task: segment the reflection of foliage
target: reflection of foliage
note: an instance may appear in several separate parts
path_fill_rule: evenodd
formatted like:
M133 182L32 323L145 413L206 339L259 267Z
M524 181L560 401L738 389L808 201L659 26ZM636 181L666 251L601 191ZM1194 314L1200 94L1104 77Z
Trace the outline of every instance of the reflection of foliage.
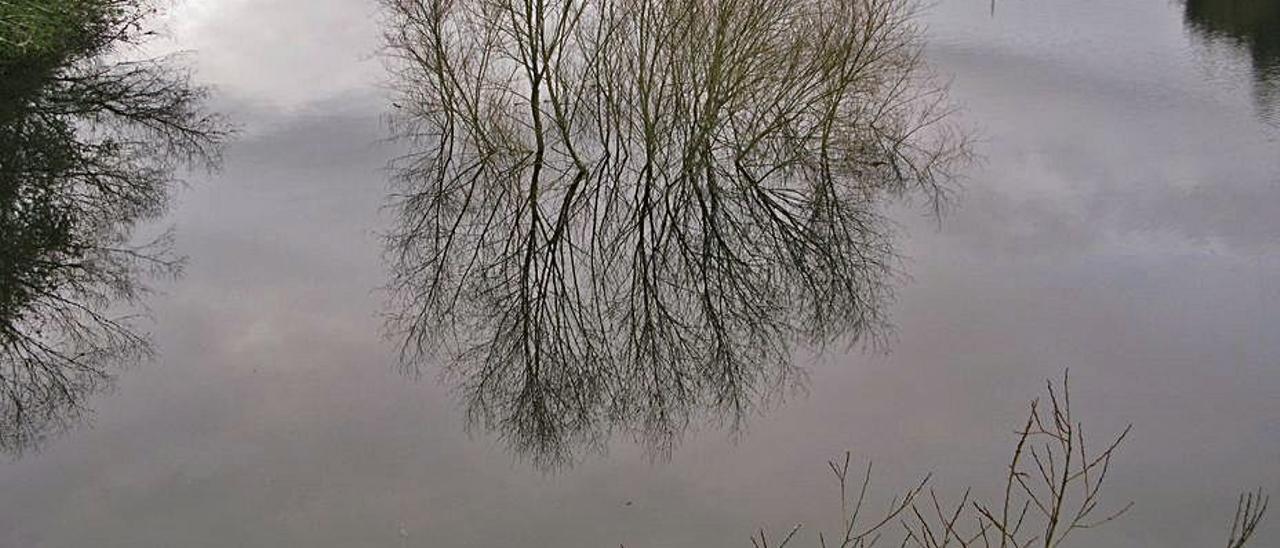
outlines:
M865 340L883 333L892 254L881 207L891 198L917 193L936 204L956 162L966 157L965 139L946 121L950 109L922 63L912 5L900 0L532 0L384 0L390 14L388 41L401 95L398 134L419 149L399 164L398 229L388 237L396 315L391 322L411 367L436 354L452 362L473 420L502 432L516 449L548 465L570 456L576 444L597 442L616 425L660 450L703 411L736 421L757 402L797 381L788 355L793 344Z
M1048 384L1049 409L1042 409L1038 400L1032 403L1028 418L1019 433L1000 499L994 504L981 503L968 491L950 505L929 488L930 476L892 500L884 514L868 515L868 492L872 468L868 466L854 497L849 497L849 456L846 452L843 464L829 463L839 484L842 508L842 530L832 539L819 534L819 546L846 548L869 548L884 540L886 545L919 548L983 548L1058 547L1075 532L1095 527L1117 519L1131 507L1132 503L1110 510L1102 510L1101 496L1113 456L1129 431L1128 427L1097 453L1089 452L1082 424L1073 417L1067 377L1059 386ZM1260 492L1240 496L1227 547L1243 548L1254 535L1270 500ZM751 541L756 548L785 548L796 538L800 525L774 544L762 529Z
M1273 0L1185 0L1185 17L1191 27L1211 38L1226 39L1240 44L1249 51L1256 76L1258 97L1263 109L1274 109L1280 106L1280 3Z
M139 282L143 273L174 274L180 264L169 252L167 236L141 246L129 243L135 226L164 212L176 168L191 162L211 165L226 129L218 119L200 112L206 91L190 84L186 75L167 60L113 62L106 60L146 37L139 24L153 11L141 0L0 0L0 187L0 413L0 447L15 451L76 414L82 397L108 380L107 364L132 360L149 354L147 340L132 329L128 317L113 316L108 310L116 302L135 303L145 289Z

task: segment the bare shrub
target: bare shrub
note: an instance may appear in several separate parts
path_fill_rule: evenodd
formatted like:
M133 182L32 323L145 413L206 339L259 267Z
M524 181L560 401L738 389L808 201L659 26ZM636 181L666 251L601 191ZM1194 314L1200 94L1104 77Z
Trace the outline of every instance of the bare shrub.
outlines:
M1101 501L1112 458L1131 429L1127 427L1095 453L1086 442L1084 426L1073 417L1068 379L1065 374L1061 384L1047 383L1048 408L1038 399L1032 402L1025 425L1017 432L1017 439L1004 484L1003 496L994 504L976 500L969 489L950 504L929 487L931 476L925 476L919 483L894 497L885 510L868 517L868 497L872 474L871 464L866 467L855 493L850 494L850 454L846 453L842 462L828 462L840 491L842 526L837 536L817 535L820 547L865 548L880 545L922 548L1020 548L1035 547L1052 548L1062 545L1072 533L1106 524L1122 516L1134 503L1108 507ZM1260 491L1241 495L1227 544L1228 548L1242 548L1253 537L1270 500ZM794 542L801 527L797 525L781 538L774 541L761 529L751 539L754 548L782 548Z

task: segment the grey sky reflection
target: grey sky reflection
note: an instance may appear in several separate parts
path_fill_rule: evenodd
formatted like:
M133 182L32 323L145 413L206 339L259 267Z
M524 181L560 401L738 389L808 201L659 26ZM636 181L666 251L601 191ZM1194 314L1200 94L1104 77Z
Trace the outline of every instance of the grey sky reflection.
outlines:
M1236 492L1258 484L1280 494L1280 257L1277 252L1280 164L1275 133L1255 118L1245 57L1220 59L1244 67L1245 80L1209 78L1184 29L1181 7L1162 0L1133 1L1111 11L1076 0L1005 2L991 19L986 0L947 0L930 13L931 57L985 137L986 164L973 172L961 200L941 227L911 211L900 214L910 274L894 312L898 338L889 356L837 355L813 361L811 393L754 420L737 443L713 429L693 433L669 463L651 463L626 444L563 475L543 476L515 462L492 439L464 434L460 409L431 378L411 383L394 370L391 350L378 336L380 210L384 190L379 101L364 76L312 86L313 63L326 63L338 74L375 75L359 54L376 27L355 22L370 10L357 0L204 3L210 20L232 21L251 12L263 20L231 34L224 26L194 27L178 34L231 69L208 71L252 128L228 153L225 174L194 183L174 217L181 249L193 258L186 277L153 302L161 360L124 373L117 391L97 399L94 426L59 439L42 453L0 467L0 545L29 547L266 546L744 546L753 527L787 528L796 521L830 529L838 508L822 462L847 449L876 461L882 494L932 470L944 489L994 489L1016 421L1045 378L1072 367L1078 410L1099 439L1133 421L1136 432L1119 455L1111 499L1139 503L1127 519L1081 538L1081 545L1195 547L1220 544ZM292 27L315 40L292 42L301 58L285 62L243 46ZM332 34L323 18L291 18L314 7L354 21ZM1261 538L1280 530L1273 516Z

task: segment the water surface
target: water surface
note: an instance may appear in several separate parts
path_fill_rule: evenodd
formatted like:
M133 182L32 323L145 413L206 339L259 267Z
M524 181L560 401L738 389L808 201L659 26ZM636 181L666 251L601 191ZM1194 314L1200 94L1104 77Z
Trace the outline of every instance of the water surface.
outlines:
M834 527L840 508L823 463L847 450L876 461L882 494L932 470L945 490L993 490L1007 458L1015 423L1044 380L1070 366L1080 415L1098 440L1132 422L1136 430L1118 456L1109 497L1138 503L1126 519L1077 539L1079 545L1196 547L1223 543L1236 492L1258 485L1280 494L1280 133L1274 125L1274 16L1233 22L1211 6L1251 2L1041 0L965 0L944 0L927 13L930 58L983 138L984 164L970 171L964 189L941 226L916 208L898 213L910 280L892 311L898 327L890 354L838 353L812 361L810 393L754 420L736 441L711 426L689 434L668 462L653 462L627 443L560 475L541 475L482 432L467 435L460 407L430 376L414 383L394 368L394 348L379 337L382 205L390 146L382 145L380 67L371 57L378 33L374 6L360 0L241 0L188 3L173 15L176 42L200 50L200 73L221 88L222 106L247 125L243 139L229 150L224 174L195 180L172 217L181 251L192 258L185 277L152 301L159 360L124 371L116 390L95 399L93 423L0 467L0 545L29 547L258 546L745 546L753 528ZM1280 530L1273 515L1259 546Z

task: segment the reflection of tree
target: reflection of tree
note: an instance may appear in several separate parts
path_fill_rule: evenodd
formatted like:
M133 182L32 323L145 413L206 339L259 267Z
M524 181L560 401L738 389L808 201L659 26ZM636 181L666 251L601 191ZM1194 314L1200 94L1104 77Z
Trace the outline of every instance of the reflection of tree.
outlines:
M696 416L706 413L737 422L752 406L798 380L788 355L793 344L861 340L883 333L893 251L880 209L888 199L914 193L938 201L954 164L966 156L964 140L947 121L945 95L926 75L911 6L899 0L705 0L384 0L392 17L387 35L400 87L399 134L418 149L401 162L394 204L401 223L388 239L396 314L392 323L412 368L434 354L449 359L474 421L500 431L517 450L546 464L562 463L578 445L596 443L617 426L661 450Z
M19 450L77 415L83 397L102 386L109 377L109 365L148 355L147 339L133 330L129 317L110 312L115 303L135 303L145 289L140 280L143 273L174 274L179 266L164 237L142 246L130 243L136 225L165 211L175 170L184 163L212 164L226 129L218 119L200 112L205 94L168 60L108 62L145 36L139 25L153 10L141 0L5 0L0 5L0 244L0 449Z
M1280 3L1273 0L1186 0L1185 17L1190 27L1212 39L1226 39L1240 44L1248 50L1255 74L1256 88L1260 107L1273 116L1280 107Z

